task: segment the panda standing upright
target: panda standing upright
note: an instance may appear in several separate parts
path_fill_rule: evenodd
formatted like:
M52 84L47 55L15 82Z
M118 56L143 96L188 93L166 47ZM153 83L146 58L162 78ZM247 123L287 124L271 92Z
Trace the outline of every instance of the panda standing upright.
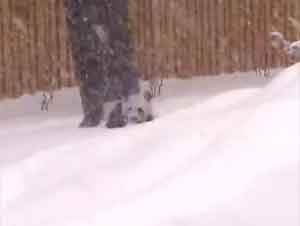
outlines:
M80 93L84 117L79 127L94 127L99 125L104 119L105 112L104 105L107 102L115 102L115 105L109 114L106 124L107 127L112 128L123 127L129 122L127 114L130 112L130 98L137 96L142 96L139 81L140 75L133 63L133 47L128 28L128 0L65 0L66 15L75 66L75 73L80 85ZM140 113L145 111L145 105L139 109ZM146 103L151 104L151 101Z

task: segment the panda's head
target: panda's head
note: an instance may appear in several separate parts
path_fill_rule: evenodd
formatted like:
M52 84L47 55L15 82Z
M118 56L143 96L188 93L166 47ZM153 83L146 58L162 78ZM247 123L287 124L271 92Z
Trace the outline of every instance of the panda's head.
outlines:
M284 36L279 32L271 32L270 35L271 45L275 48L283 49L281 48L285 47L283 46L284 44L284 40L285 42Z
M145 121L148 116L148 115L152 115L152 109L151 104L152 96L150 91L146 90L146 91L138 93L129 97L127 103L127 110L126 114L128 118L128 120L132 122L139 123Z
M144 93L144 98L146 102L150 102L153 98L153 96L150 90L145 90Z
M296 42L291 43L287 51L289 58L293 61L300 61L300 41L296 41Z
M127 117L129 122L139 123L143 122L145 117L144 115L144 111L142 107L129 107L127 113Z

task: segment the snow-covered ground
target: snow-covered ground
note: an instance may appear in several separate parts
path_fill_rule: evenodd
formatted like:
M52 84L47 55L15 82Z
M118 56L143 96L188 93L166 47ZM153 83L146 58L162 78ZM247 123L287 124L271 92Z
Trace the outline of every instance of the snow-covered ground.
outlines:
M300 202L299 127L300 95L299 91L300 63L288 69L271 79L255 76L251 73L241 75L237 74L217 77L205 77L184 81L172 80L168 81L163 90L163 94L155 103L157 119L152 122L140 125L131 125L123 129L109 130L102 127L91 129L78 129L77 125L81 118L79 98L76 90L70 89L57 93L54 105L50 105L50 112L42 113L39 109L39 96L32 97L27 96L14 101L0 101L0 140L1 194L0 219L3 226L165 226L298 226L300 222Z

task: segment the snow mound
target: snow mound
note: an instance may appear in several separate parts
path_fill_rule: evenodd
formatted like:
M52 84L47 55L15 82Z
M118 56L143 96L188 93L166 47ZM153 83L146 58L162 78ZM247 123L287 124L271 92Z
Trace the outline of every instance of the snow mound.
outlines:
M10 162L2 167L2 193L1 212L3 226L23 225L30 226L118 226L122 225L141 226L175 226L179 225L188 226L200 225L211 226L271 225L276 226L288 225L293 226L299 225L299 109L299 93L300 63L279 73L266 87L222 91L215 95L200 96L199 92L191 92L194 81L181 86L187 86L186 96L169 101L163 98L155 104L162 111L158 120L145 124L112 131L103 129L79 130L70 128L71 121L57 121L58 127L46 123L35 131L23 128L29 135L43 138L30 146L23 140L25 148L33 147L34 151L28 156ZM222 88L222 78L216 78L213 83ZM17 148L3 151L10 152L18 152ZM204 79L198 82L205 83Z

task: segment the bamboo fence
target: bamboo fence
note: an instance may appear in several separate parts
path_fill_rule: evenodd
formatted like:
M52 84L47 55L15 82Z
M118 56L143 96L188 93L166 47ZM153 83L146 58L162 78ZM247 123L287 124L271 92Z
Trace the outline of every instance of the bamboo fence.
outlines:
M215 75L226 72L247 71L263 67L267 64L271 67L284 66L288 64L287 58L277 50L272 49L268 41L269 31L280 31L290 40L300 39L300 0L130 0L130 30L134 38L136 62L144 78L148 79L173 76L185 78L194 75ZM43 90L47 91L77 84L73 72L73 65L66 27L63 0L0 0L0 98L9 97L17 97L24 94Z

